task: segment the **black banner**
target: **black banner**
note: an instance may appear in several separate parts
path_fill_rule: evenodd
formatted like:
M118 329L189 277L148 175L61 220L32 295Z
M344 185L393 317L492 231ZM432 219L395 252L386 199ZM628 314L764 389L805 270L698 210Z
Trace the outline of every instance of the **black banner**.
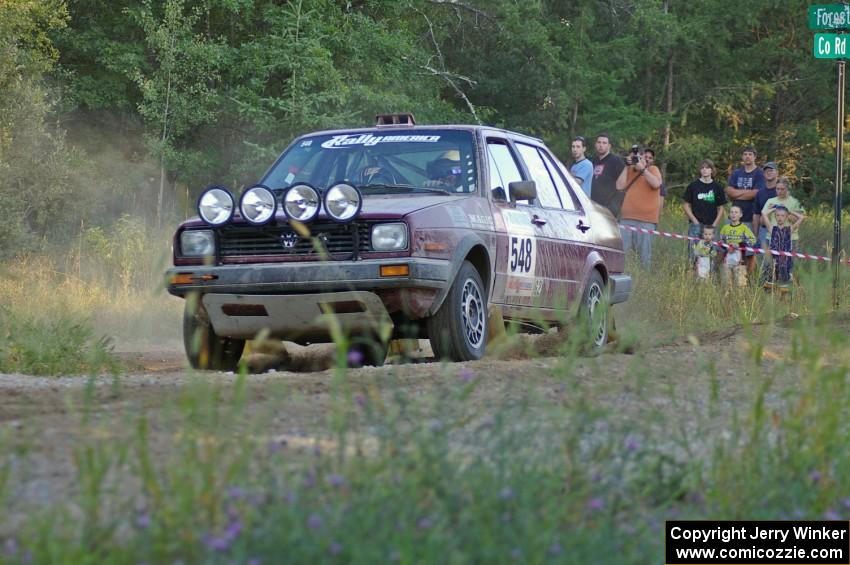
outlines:
M665 565L710 565L715 564L756 565L791 564L822 565L850 565L850 522L846 521L667 521L665 531Z

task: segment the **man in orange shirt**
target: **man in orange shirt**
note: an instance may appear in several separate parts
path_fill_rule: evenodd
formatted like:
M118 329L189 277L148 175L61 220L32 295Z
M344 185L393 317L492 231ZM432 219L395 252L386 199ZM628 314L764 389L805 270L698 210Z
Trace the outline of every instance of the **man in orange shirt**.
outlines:
M655 165L648 166L643 153L634 145L623 170L616 181L617 190L626 192L621 211L621 224L649 230L656 229L660 216L661 204L660 188L662 184L662 176L659 169ZM651 251L652 235L621 228L625 252L632 248L638 253L642 267L648 270L651 260Z

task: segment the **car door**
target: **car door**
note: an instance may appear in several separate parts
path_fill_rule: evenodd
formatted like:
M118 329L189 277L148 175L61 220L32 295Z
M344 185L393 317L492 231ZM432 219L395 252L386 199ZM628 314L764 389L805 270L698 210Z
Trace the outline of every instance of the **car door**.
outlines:
M531 180L534 180L537 188L537 208L533 213L536 218L535 224L538 229L539 253L537 260L541 262L539 274L543 281L539 302L543 307L563 310L576 294L576 257L574 251L567 245L573 232L565 224L563 214L565 205L562 199L566 200L566 206L574 207L570 194L559 191L551 171L551 165L537 145L517 141L515 145Z

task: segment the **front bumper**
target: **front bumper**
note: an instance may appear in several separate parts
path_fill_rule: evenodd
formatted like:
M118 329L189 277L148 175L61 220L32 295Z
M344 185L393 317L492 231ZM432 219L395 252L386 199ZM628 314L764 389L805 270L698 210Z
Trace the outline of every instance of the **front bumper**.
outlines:
M610 297L610 304L615 304L627 301L630 295L632 287L632 278L628 275L621 274L617 275L609 275Z
M451 273L451 261L420 258L394 258L377 260L276 263L267 264L173 267L166 271L168 293L178 296L184 296L192 292L238 294L288 294L404 288L442 289L448 284ZM380 270L381 265L397 265L408 264L409 276L381 277ZM173 284L177 274L192 280L185 284Z

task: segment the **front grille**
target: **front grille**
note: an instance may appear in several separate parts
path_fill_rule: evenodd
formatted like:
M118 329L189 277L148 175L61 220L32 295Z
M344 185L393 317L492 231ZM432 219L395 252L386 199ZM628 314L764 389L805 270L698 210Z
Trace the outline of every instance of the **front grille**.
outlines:
M240 225L226 225L219 230L219 247L221 257L248 256L292 256L319 255L325 252L332 255L341 254L354 255L355 239L359 240L358 252L368 252L371 247L371 224L367 223L339 224L333 223L309 224L310 237L302 237L288 225L268 225L262 226ZM324 251L317 249L315 240L320 241Z

